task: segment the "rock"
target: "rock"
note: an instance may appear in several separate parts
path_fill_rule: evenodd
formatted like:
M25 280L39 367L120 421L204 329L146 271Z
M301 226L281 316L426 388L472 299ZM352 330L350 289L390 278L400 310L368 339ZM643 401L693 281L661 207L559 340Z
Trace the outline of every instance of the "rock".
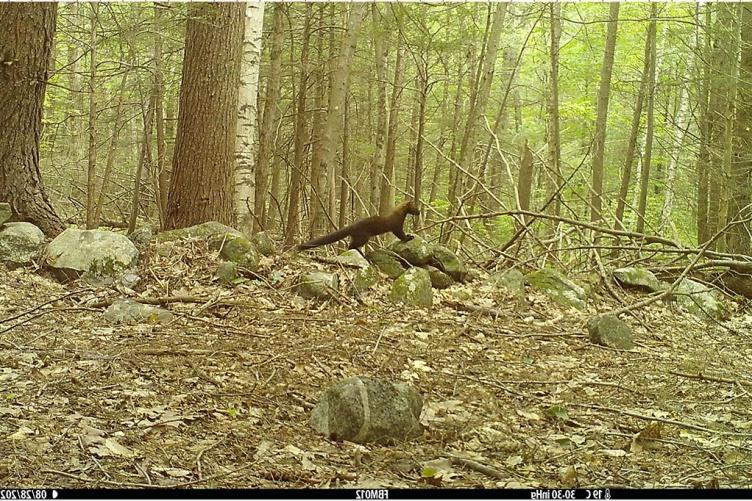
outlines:
M238 269L238 264L234 262L230 261L225 261L220 263L215 274L218 279L220 283L227 285L233 285L235 281L241 278Z
M612 273L614 279L617 284L623 287L641 289L650 292L655 292L665 289L665 287L650 270L643 268L631 267L614 269Z
M339 289L339 279L337 275L318 271L302 273L297 286L297 291L303 298L322 299L330 299L336 297Z
M401 275L392 285L390 297L392 301L418 307L430 307L433 303L433 293L430 275L427 270L420 268L410 268Z
M633 336L631 328L624 322L614 315L608 314L603 314L591 318L588 322L587 327L591 342L613 348L628 350L634 348Z
M140 323L159 324L163 324L171 321L173 317L172 313L164 309L149 305L140 303L130 299L121 299L116 301L105 310L104 316L110 323L119 324L135 324Z
M526 282L525 274L516 269L512 268L495 272L488 278L488 282L495 287L503 287L516 295L524 294L524 289Z
M727 306L722 302L719 292L703 284L693 280L685 278L678 285L674 290L673 295L677 303L691 313L699 318L708 319L724 320L729 318L730 312Z
M127 236L135 245L140 246L145 246L149 244L154 235L153 229L149 226L143 226L136 229Z
M343 380L333 385L323 393L311 414L310 423L313 428L328 438L337 441L346 440L361 444L371 443L387 445L399 443L422 436L423 431L419 419L422 408L422 396L415 388L404 383L395 383L363 376L358 376Z
M545 294L559 304L583 310L586 306L586 293L582 287L562 276L554 270L548 269L542 269L530 273L526 275L527 282L535 289Z
M429 273L432 286L437 289L444 289L450 287L454 282L451 276L443 272L439 269L430 265L425 268Z
M227 234L228 233L239 236L245 236L236 229L215 221L210 221L189 227L160 232L157 236L157 242L169 242L181 239L190 238L196 238L207 239L214 236Z
M334 258L334 262L339 263L344 265L355 266L361 268L366 268L370 266L370 264L360 253L360 252L354 249L351 249L346 251L338 256Z
M225 233L209 237L209 248L220 251L220 256L226 260L234 262L240 266L252 271L256 271L259 265L260 257L258 252L253 244L245 236L232 233Z
M468 270L455 253L446 247L441 245L435 245L431 247L431 256L432 254L431 264L448 275L454 280L459 282L463 282L467 280Z
M81 277L90 283L97 285L111 284L135 268L139 253L136 247L126 236L106 230L84 230L68 228L49 243L44 252L44 259L45 263L60 281L71 280Z
M126 272L119 280L120 284L126 287L131 289L139 283L141 279L136 273L132 272Z
M399 240L394 241L390 244L389 249L396 253L406 261L414 266L422 266L430 263L432 259L432 248L421 238L417 236L406 242Z
M0 204L0 225L8 221L12 218L13 214L12 209L9 203L4 202Z
M267 233L262 231L254 234L251 236L250 240L258 251L265 256L274 256L277 252L277 246Z
M383 273L387 275L391 278L395 279L404 273L405 269L397 254L391 251L384 249L377 249L377 250L370 252L366 255L367 259Z
M42 231L36 226L27 222L11 222L0 226L0 261L12 267L30 264L34 258L38 256L43 246L45 237Z
M368 267L360 269L356 272L353 281L353 285L357 293L362 293L369 289L378 283L379 279L379 273L376 267L369 265Z

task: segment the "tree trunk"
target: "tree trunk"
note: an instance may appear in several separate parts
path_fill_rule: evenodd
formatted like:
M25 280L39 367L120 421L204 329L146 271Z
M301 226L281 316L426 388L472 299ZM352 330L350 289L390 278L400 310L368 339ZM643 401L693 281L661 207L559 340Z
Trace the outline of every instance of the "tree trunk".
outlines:
M276 137L276 130L278 103L280 94L282 45L284 35L283 26L285 3L275 3L274 8L269 76L268 77L261 125L260 129L258 159L255 172L254 221L253 228L254 232L260 231L266 228L267 222L265 218L269 171L269 167L274 147L274 141Z
M156 140L157 157L156 166L157 174L156 178L157 182L155 192L160 224L163 228L167 209L167 201L169 190L169 178L165 163L165 154L166 150L165 139L165 120L163 107L164 97L162 69L162 40L163 34L162 7L155 3L154 7L154 81Z
M699 93L699 148L696 166L697 188L697 212L696 225L698 245L705 243L710 237L708 229L709 179L709 166L710 162L709 143L711 135L711 121L709 106L709 99L711 80L711 66L710 61L712 50L712 40L710 30L712 12L709 5L705 5L705 23L704 48L702 52L703 66L702 78ZM696 12L696 23L700 25L700 12L701 4L697 5ZM695 44L699 52L699 41Z
M97 25L98 21L97 17L99 3L88 4L91 9L89 21L90 21L90 34L89 38L90 54L90 64L88 86L89 103L88 116L88 157L87 180L86 225L87 229L92 229L94 224L96 186L96 170L97 148L96 123L97 119L96 71L97 61Z
M661 213L659 232L662 233L665 228L671 225L671 217L675 192L674 184L677 170L686 132L686 127L688 108L688 96L685 92L682 83L678 90L678 105L676 113L673 120L674 126L674 135L669 156L669 163L666 174L665 193L664 202ZM678 80L683 79L680 74Z
M324 53L323 44L324 38L322 34L325 24L325 3L320 3L319 8L319 13L316 30L317 36L317 64L315 73L316 77L316 91L314 97L314 116L311 137L312 150L310 168L311 194L309 203L310 213L309 237L312 238L315 233L324 228L324 198L320 159L322 152L320 145L327 113L324 105L325 95L325 84Z
M305 166L306 110L306 99L308 87L308 66L312 13L313 6L308 2L306 9L300 60L300 77L296 99L294 139L294 157L291 171L288 201L287 222L285 232L285 247L291 247L298 237L300 230L300 203L302 192L302 179L304 178Z
M0 8L0 46L5 51L0 57L0 109L0 122L4 130L0 137L0 200L10 203L17 218L31 222L39 227L47 236L53 236L62 231L64 226L48 199L39 170L39 145L42 127L42 115L46 83L49 73L49 56L56 25L57 3L1 3Z
M650 170L652 155L652 150L654 123L654 108L656 77L656 29L657 7L657 3L651 3L651 19L648 36L651 42L650 53L650 68L648 80L647 107L647 118L645 144L644 152L642 162L640 168L640 177L639 198L637 212L637 224L636 229L638 233L643 233L645 229L645 221L648 189L649 189Z
M336 70L332 76L331 83L331 92L329 102L329 109L321 140L319 147L321 151L318 161L320 162L318 168L320 172L329 172L330 166L334 165L336 149L342 130L343 110L346 90L349 77L352 57L355 47L360 26L365 12L366 4L360 3L352 3L350 7L346 31L343 38L336 64ZM330 217L334 217L334 213L330 213Z
M534 168L534 159L528 145L528 140L524 138L521 150L521 156L517 189L517 194L518 198L517 203L519 210L530 210ZM529 216L524 217L525 222L529 222Z
M730 187L729 206L727 222L738 221L752 216L750 205L752 201L752 129L752 61L752 5L748 3L739 4L741 11L740 21L741 47L741 57L739 66L738 93L736 102L737 106L734 127L734 156L731 160L730 171ZM750 239L752 224L748 221L729 228L726 238L726 251L733 253L752 255L752 247Z
M596 223L602 220L602 207L605 145L610 88L616 41L620 3L613 1L610 5L605 51L600 76L600 82L597 103L597 115L595 127L595 132L592 171L591 214L591 221Z
M371 166L370 185L370 209L372 213L377 211L379 207L379 196L382 176L384 175L385 151L385 143L387 132L387 122L388 112L386 104L386 81L387 77L386 64L386 53L383 29L379 18L378 3L373 3L372 8L372 14L375 27L374 40L375 60L377 99L377 123L375 141L375 150Z
M178 125L166 224L167 229L181 228L212 220L232 226L234 217L232 190L237 118L238 91L242 53L244 5L239 3L190 4L186 33L185 51L180 98Z
M632 167L637 149L637 143L639 135L640 121L650 73L652 38L654 32L648 27L644 50L644 61L642 75L634 110L631 125L631 130L625 155L625 159L621 177L620 188L615 216L615 228L624 230L625 228L623 221L626 203L631 182L631 177Z
M244 35L239 98L236 162L234 178L235 188L234 193L237 228L247 234L252 233L254 217L253 213L255 190L254 168L256 164L257 144L258 89L260 64L264 6L264 1L246 1Z
M155 105L154 94L151 94L143 114L143 136L139 158L134 175L134 186L131 203L131 209L127 231L128 234L132 233L137 227L137 220L140 209L141 187L144 167L147 163L150 155L151 133L153 126L153 120Z
M549 49L550 68L549 85L549 97L547 110L548 118L547 143L548 147L548 156L550 164L548 176L551 180L550 185L551 195L558 192L563 182L561 167L559 107L559 79L558 75L559 65L559 46L561 34L561 3L551 1L548 5L550 20L549 30L551 39ZM559 192L555 197L549 212L556 216L560 216L561 193Z
M400 101L400 97L402 90L401 76L402 70L402 55L403 51L401 47L397 46L396 50L395 65L395 69L392 92L390 100L387 137L384 169L381 183L379 205L379 213L383 214L390 210L394 205L394 163Z

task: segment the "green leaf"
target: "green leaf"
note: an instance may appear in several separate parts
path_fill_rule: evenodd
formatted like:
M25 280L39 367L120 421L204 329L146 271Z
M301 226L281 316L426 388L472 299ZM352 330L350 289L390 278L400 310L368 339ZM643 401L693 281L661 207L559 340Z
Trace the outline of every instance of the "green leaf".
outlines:
M545 413L550 416L560 420L565 421L569 420L569 416L565 408L558 405L554 405L546 409Z

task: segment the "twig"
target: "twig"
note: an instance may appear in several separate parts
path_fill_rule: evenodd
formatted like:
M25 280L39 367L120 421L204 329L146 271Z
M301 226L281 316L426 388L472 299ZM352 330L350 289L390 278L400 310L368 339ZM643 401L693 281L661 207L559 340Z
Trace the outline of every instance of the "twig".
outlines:
M462 466L481 473L493 478L501 480L507 479L509 476L498 470L469 459L454 456L450 456L451 464Z
M691 379L695 379L723 383L728 383L747 386L752 386L752 382L745 381L741 380L730 379L714 376L710 376L706 375L701 372L697 374L693 374L685 373L677 371L670 370L669 373L674 375Z

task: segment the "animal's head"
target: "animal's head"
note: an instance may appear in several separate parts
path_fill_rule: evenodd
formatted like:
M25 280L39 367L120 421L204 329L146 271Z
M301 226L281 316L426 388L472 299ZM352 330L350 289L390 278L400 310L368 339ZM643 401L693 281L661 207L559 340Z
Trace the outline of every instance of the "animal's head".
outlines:
M415 200L410 200L406 202L406 212L413 215L420 215L420 210L418 205Z

